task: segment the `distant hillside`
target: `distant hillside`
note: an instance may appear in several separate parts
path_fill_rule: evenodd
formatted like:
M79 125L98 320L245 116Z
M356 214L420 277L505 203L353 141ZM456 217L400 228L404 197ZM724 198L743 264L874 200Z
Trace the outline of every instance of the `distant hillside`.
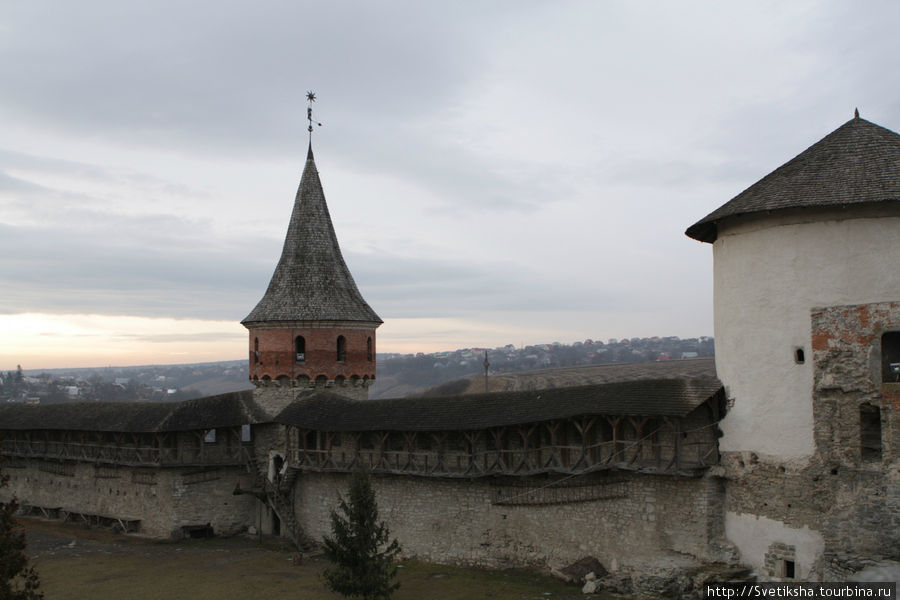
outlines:
M631 380L685 377L716 377L714 358L697 358L654 362L593 365L555 368L490 375L487 380L489 392L532 390L574 386ZM485 392L485 379L482 375L447 382L431 388L421 393L422 396L438 396Z
M425 354L383 354L378 356L377 382L370 388L370 398L393 398L421 394L426 390L444 384L452 384L451 389L462 389L463 384L453 382L463 379L476 378L483 373L485 356L488 360L491 377L502 377L502 374L532 373L522 384L537 388L550 387L540 373L553 372L552 380L559 382L569 378L572 382L561 385L577 385L582 376L574 373L593 373L590 368L611 365L680 361L714 356L714 339L705 336L684 339L672 336L601 341L589 339L569 345L556 342L522 347L508 345L491 349L471 348Z
M614 371L632 379L650 364L659 364L657 370L686 369L686 365L703 363L694 359L714 356L714 339L702 336L697 338L660 337L599 340L588 339L568 345L557 342L520 347L508 345L491 349L469 348L441 352L409 354L377 354L377 379L369 391L370 398L391 398L420 395L437 386L446 394L483 390L483 366L486 355L489 363L490 390L540 389L606 381ZM245 359L208 363L119 367L25 370L21 372L0 372L0 401L64 402L69 401L165 401L182 400L253 388L248 379L247 363ZM665 362L683 366L664 366Z

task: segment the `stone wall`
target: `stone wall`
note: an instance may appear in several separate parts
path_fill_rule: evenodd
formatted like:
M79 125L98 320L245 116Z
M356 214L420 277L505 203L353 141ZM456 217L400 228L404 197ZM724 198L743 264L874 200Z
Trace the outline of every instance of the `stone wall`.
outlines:
M881 334L900 329L900 301L869 304L818 308L811 311L811 340L814 387L812 397L815 455L801 458L780 457L750 452L722 452L722 463L727 477L726 524L729 538L739 545L744 562L755 567L762 577L780 579L784 572L772 566L789 558L776 558L772 548L795 552L795 578L841 578L878 561L900 559L900 475L897 468L900 428L897 384L882 383ZM875 407L880 423L880 452L863 452L862 405Z
M882 382L881 339L885 332L900 330L900 302L875 303L814 309L812 313L812 345L815 361L814 396L815 431L818 456L830 466L829 472L836 470L839 484L836 488L833 505L824 518L824 532L826 540L826 562L840 572L842 562L857 564L862 556L873 562L881 559L900 560L900 472L897 467L900 450L900 405L897 384ZM875 410L879 424L880 452L866 455L861 410L864 406Z
M401 543L405 555L438 562L493 567L524 566L562 566L591 554L607 565L635 567L656 562L667 555L700 559L717 559L709 544L720 541L723 521L721 480L713 477L686 478L628 473L616 473L572 478L556 486L545 487L559 478L452 480L419 477L377 476L373 479L381 516ZM329 533L331 509L336 508L339 494L346 494L350 475L314 473L302 473L294 483L294 505L299 524L316 540Z
M235 496L231 494L243 468L229 467L202 469L178 468L136 468L80 463L61 463L32 459L15 459L4 464L4 473L10 476L9 486L0 490L0 500L6 501L14 495L22 504L110 518L141 520L139 532L154 537L166 537L181 535L181 527L210 524L216 533L234 533L245 529L256 517L255 500L249 496Z

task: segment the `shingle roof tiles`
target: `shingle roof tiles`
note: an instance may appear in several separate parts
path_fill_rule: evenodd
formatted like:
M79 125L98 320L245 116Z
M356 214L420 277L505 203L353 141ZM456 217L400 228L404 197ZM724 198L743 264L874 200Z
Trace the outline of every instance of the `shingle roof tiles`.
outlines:
M689 379L650 379L541 390L478 394L458 396L355 401L326 392L313 392L285 408L276 418L277 422L302 428L332 431L428 431L471 430L567 418L583 415L618 415L683 417L717 393L723 387L717 378L708 377Z
M796 208L828 207L891 202L900 202L900 134L860 118L855 117L687 229L685 235L704 242L714 242L718 235L718 224L725 218L748 214Z
M252 401L252 391L245 391L174 403L128 402L109 403L85 402L51 404L34 406L15 403L0 404L0 430L58 430L144 433L206 429L221 427L232 427L258 420L260 413Z
M670 379L647 379L552 389L438 397L355 401L329 392L313 391L293 402L275 417L274 422L310 429L333 431L430 431L471 430L530 423L588 415L684 417L717 393L722 387L720 381L713 377ZM208 429L268 421L253 400L252 390L175 403L66 403L35 406L19 404L0 404L0 430L64 430L144 433Z
M242 322L246 325L251 323L277 321L352 321L378 323L383 322L362 297L342 256L330 216L312 152L310 147L295 201L281 256L263 298Z

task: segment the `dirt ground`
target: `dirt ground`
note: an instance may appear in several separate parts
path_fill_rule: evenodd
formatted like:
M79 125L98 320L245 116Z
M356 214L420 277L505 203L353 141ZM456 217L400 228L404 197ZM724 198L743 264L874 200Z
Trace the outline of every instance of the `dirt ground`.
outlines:
M325 589L320 576L327 563L323 558L310 558L297 562L295 553L281 540L241 537L161 542L94 529L86 529L76 524L28 518L21 518L28 537L28 552L40 576L47 600L127 599L132 600L194 600L242 598L337 600L341 598ZM401 588L394 596L394 600L526 600L536 599L569 600L602 597L582 595L579 587L560 582L544 574L524 570L494 571L443 566L407 560L399 566Z

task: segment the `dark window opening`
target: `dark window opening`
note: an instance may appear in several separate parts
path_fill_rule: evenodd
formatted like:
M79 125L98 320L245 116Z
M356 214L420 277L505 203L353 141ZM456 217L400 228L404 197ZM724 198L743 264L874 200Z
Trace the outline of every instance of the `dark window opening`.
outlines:
M370 337L368 338L367 339L367 359L370 363L373 359L373 356L372 345L373 347L372 338Z
M783 578L788 579L795 579L795 562L791 560L783 560Z
M880 407L865 403L860 406L860 445L861 459L864 461L876 461L881 460L882 453L881 426L881 420Z
M794 359L796 364L805 364L805 353L803 348L795 348Z
M339 336L337 339L337 362L344 362L346 358L346 340L344 336Z
M203 525L194 525L182 526L182 537L188 539L205 539L214 537L214 530L210 523Z
M260 362L259 361L259 342L258 338L254 338L254 346L253 359L255 364Z
M900 332L887 332L882 335L881 343L882 351L882 382L900 382Z
M295 342L296 362L301 363L305 361L305 338L302 336L297 336Z

